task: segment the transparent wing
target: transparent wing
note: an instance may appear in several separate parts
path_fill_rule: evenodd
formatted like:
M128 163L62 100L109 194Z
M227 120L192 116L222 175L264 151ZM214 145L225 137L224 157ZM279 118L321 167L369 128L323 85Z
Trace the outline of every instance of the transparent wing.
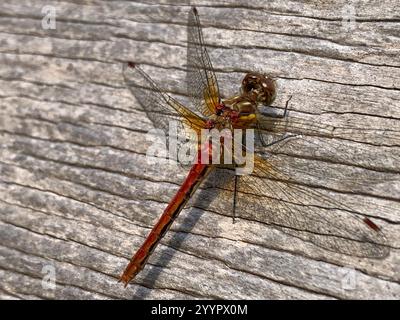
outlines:
M162 92L152 79L138 66L131 62L130 62L123 65L123 73L126 84L133 95L137 98L148 117L153 123L155 127L161 129L168 134L170 122L173 121L184 124L188 127L198 132L205 127L205 120L204 120L174 99L167 94Z
M220 101L218 83L210 58L205 47L197 9L193 7L190 11L188 21L187 40L188 44L187 51L187 91L195 108L203 115L207 117L215 113L215 108Z
M308 160L300 159L290 162L285 155L259 152L255 156L253 173L250 175L240 176L237 186L237 210L238 216L254 219L272 226L292 235L331 251L359 257L384 258L389 254L386 238L378 226L368 218L368 212L358 212L353 208L336 198L341 195L327 187L321 185L321 181L332 179L339 183L354 183L361 187L381 182L379 177L365 180L361 177L343 177L340 172L334 172L333 177L319 170L318 165L312 166Z
M163 130L164 134L163 137L155 136L155 143L161 143L160 147L163 146L160 150L165 150L165 142L168 143L168 150L171 151L168 155L169 159L179 163L183 167L191 166L197 155L198 139L201 129L205 127L205 121L167 94L162 92L155 83L141 68L130 62L123 66L123 73L125 81L129 89L139 102L148 117L152 122L155 128ZM167 157L166 153L160 153L156 156Z
M397 163L398 154L391 149L365 142L371 134L363 127L346 122L334 121L328 118L320 117L313 115L302 114L301 116L289 114L287 118L275 118L257 114L258 124L255 126L256 130L257 145L261 145L260 140L268 144L285 136L292 136L307 137L307 139L300 139L296 140L296 147L289 150L285 150L285 145L278 151L282 153L289 152L293 155L304 157L357 166L380 171L384 170L393 171L397 171L395 163ZM267 151L273 153L278 148L272 148ZM372 134L376 135L372 130Z

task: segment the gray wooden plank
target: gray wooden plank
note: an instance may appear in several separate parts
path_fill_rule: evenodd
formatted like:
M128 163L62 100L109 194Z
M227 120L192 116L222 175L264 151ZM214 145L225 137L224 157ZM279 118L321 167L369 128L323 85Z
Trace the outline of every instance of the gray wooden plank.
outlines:
M47 1L23 1L0 4L0 162L0 280L0 297L6 299L185 299L207 298L270 299L400 299L400 178L399 173L400 141L399 44L400 12L395 1L368 1L355 7L357 17L353 30L345 30L342 19L347 2L257 1L245 5L239 1L196 1L204 30L204 35L224 96L236 93L245 71L254 70L274 75L279 83L277 106L283 106L289 95L293 95L288 121L302 126L303 139L296 141L295 147L285 146L280 150L294 181L313 183L319 191L356 210L360 216L367 215L384 229L391 255L383 259L363 258L331 252L293 234L282 231L257 219L241 219L233 226L228 201L230 194L206 201L214 191L202 188L174 224L137 279L125 289L116 281L134 250L138 248L186 175L183 170L161 161L155 167L147 162L146 151L151 142L144 139L152 125L126 87L121 72L122 61L135 60L169 93L184 103L188 102L185 85L187 1L111 1L53 2L57 13L57 30L41 29L42 9ZM55 267L56 289L44 287L45 266ZM374 181L369 185L354 183L354 177Z

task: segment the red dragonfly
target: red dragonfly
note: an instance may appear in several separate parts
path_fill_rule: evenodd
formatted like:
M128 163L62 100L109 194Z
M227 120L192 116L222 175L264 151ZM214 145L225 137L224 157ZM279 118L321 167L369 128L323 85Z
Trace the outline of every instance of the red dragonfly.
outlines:
M248 73L243 79L240 94L223 100L219 91L217 79L204 43L202 31L197 10L193 7L190 11L188 20L187 81L187 89L194 109L189 109L167 94L162 92L153 80L138 66L132 62L125 64L123 70L126 83L143 108L149 118L156 127L168 132L168 125L171 120L179 121L182 135L188 127L199 135L202 129L225 129L229 130L251 128L256 130L258 147L254 148L254 168L252 174L242 175L231 174L238 164L212 164L202 163L199 156L191 168L186 179L168 205L143 244L136 252L120 278L125 286L142 270L151 254L185 205L202 182L220 189L221 204L230 196L233 216L239 215L244 218L251 218L268 224L280 230L331 251L363 257L384 258L389 252L385 238L379 227L361 213L335 200L328 188L318 186L322 182L318 177L318 167L313 167L307 159L297 159L296 165L285 162L285 155L279 153L280 148L295 143L297 139L315 138L315 133L325 129L295 118L288 120L287 113L288 101L281 116L263 113L260 106L271 106L276 96L276 84L274 79L259 73ZM318 139L310 140L308 147L321 148ZM199 152L211 148L209 143L199 144ZM245 145L241 145L243 152L249 151ZM300 184L298 176L304 181ZM358 176L357 183L361 183Z

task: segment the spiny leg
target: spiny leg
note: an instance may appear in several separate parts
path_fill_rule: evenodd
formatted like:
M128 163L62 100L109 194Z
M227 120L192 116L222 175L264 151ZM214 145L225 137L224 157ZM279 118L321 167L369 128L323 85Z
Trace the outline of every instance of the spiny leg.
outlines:
M261 132L260 124L258 122L257 125L259 138L263 147L267 147L287 139L290 138L297 136L295 135L288 135L271 142L272 143L266 143ZM291 95L287 101L286 101L283 115L268 115L262 114L265 116L267 116L275 118L286 118L288 113L288 107L289 103L292 98L292 96Z
M264 112L261 112L262 115L267 117L278 118L286 118L287 116L288 111L288 107L289 103L292 98L292 96L290 96L288 100L287 100L285 104L285 108L283 114L272 114ZM267 107L274 108L279 108L276 106L275 106L272 105Z
M258 129L257 131L259 138L263 147L268 147L283 141L287 139L296 137L300 137L302 135L290 134L286 134L282 137L278 139L268 143L265 141L260 129L259 124L258 122L257 124Z
M288 107L289 103L292 98L292 94L287 101L286 100L284 112L281 118L286 118L287 114Z
M268 147L281 142L288 139L297 137L301 137L301 135L291 134L290 134L283 136L283 137L273 141L270 143L262 146L264 147Z

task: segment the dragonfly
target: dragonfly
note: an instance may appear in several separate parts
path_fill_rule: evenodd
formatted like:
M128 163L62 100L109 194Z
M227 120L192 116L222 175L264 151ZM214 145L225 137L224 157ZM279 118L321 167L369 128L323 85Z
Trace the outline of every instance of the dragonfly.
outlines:
M197 143L198 155L186 178L141 246L133 256L120 278L126 287L144 267L150 256L179 214L200 186L215 188L220 191L215 200L224 211L229 204L233 217L251 218L274 227L284 232L334 252L362 257L383 258L389 254L386 238L380 227L365 215L345 204L336 200L329 190L321 190L315 183L318 171L314 175L307 159L298 159L296 164L285 162L285 156L278 152L283 145L295 143L299 139L304 139L304 133L312 137L314 133L323 129L316 124L294 119L288 124L288 99L282 114L274 114L263 112L263 108L272 106L277 94L276 80L262 73L250 72L242 80L240 92L232 97L222 98L219 88L217 78L205 45L198 12L194 6L190 9L187 27L187 73L186 84L191 106L187 107L163 91L140 66L133 62L126 62L123 67L123 73L126 84L156 128L167 131L171 120L177 121L183 135L188 128L200 135L201 130L222 129L233 130L250 128L256 131L256 145L253 149L254 159L253 171L249 174L239 175L234 173L238 167L238 163L203 163L200 159L200 150L213 148L209 142ZM250 151L241 140L240 149L245 153ZM314 141L309 143L318 149L320 145ZM354 179L360 184L370 184L361 180ZM298 182L302 180L306 175L307 181Z

